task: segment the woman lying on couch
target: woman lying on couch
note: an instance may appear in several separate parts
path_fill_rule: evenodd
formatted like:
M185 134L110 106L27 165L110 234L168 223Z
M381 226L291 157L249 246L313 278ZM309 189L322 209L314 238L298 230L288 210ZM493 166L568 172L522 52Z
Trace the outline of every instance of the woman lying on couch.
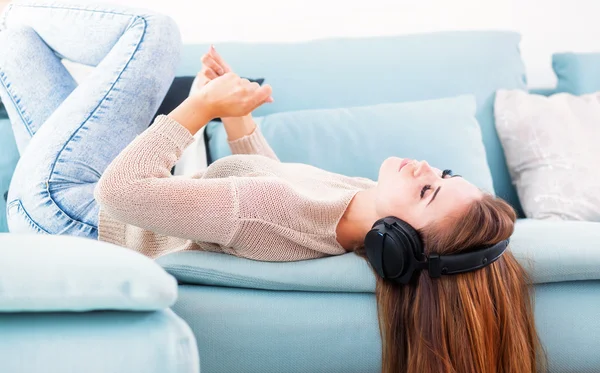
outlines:
M255 108L271 101L271 89L237 77L213 48L203 58L203 66L190 96L168 116L159 116L151 127L147 127L172 82L180 51L180 33L171 19L160 15L113 6L63 5L20 2L8 6L0 34L0 96L7 107L21 154L9 193L8 218L11 232L75 235L97 239L133 249L153 258L180 250L210 250L264 261L295 261L354 252L368 260L378 276L377 291L384 372L533 373L543 361L535 328L527 276L506 247L516 219L513 209L504 201L484 193L457 175L431 167L427 162L391 157L381 165L378 181L339 175L307 165L280 162L249 115ZM222 118L233 155L222 159L191 177L172 177L170 170L198 131L213 118ZM97 68L78 86L61 63L61 57Z

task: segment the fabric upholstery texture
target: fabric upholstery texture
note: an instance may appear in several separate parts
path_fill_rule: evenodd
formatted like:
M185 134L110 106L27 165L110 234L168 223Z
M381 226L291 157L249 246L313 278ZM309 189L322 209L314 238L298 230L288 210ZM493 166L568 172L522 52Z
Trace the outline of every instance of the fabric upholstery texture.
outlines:
M171 306L177 297L177 282L152 260L131 250L93 240L66 236L4 234L0 234L0 312L45 312L68 311L119 310L141 311L160 310Z
M0 371L7 373L31 373L36 372L59 373L83 372L88 373L122 373L126 372L163 373L199 373L199 363L196 341L188 325L170 309L153 312L97 312L37 313L0 313Z
M197 339L202 372L219 373L241 372L248 373L299 373L312 372L335 373L376 373L381 371L380 355L381 349L374 294L271 291L263 291L222 287L182 285L177 303L173 307L174 311L188 322ZM600 360L597 347L600 343L600 333L590 332L600 330L600 320L597 316L600 305L600 280L541 284L536 287L534 303L536 322L549 359L549 373L562 373L566 372L597 373Z
M527 217L538 219L554 219L595 221L600 222L600 171L598 164L600 157L600 92L588 95L576 96L569 94L557 94L547 97L516 90L500 90L497 94L495 104L496 127L504 148L511 175L519 194L520 200Z
M552 60L553 69L558 79L556 91L578 95L588 94L600 91L600 53L557 53L553 55Z

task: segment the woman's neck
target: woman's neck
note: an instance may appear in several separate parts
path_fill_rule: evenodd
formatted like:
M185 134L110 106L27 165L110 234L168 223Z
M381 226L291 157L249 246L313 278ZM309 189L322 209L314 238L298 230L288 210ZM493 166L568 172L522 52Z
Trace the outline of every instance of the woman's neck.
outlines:
M337 242L348 251L352 251L357 247L363 245L365 236L372 227L373 223L378 219L375 209L375 188L360 191L356 194L349 204L338 224L336 230Z

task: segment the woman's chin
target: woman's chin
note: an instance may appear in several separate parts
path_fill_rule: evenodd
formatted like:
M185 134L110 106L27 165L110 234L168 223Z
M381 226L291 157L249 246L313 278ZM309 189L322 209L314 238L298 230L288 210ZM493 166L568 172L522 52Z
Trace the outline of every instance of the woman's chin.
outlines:
M399 162L401 162L401 158L393 157L388 157L390 158L385 159L380 166L378 178L379 183L380 182L388 178L390 173L394 171L394 167L399 167Z
M392 171L397 172L400 168L402 164L408 161L407 159L398 157L389 157L384 161L385 167L388 172Z

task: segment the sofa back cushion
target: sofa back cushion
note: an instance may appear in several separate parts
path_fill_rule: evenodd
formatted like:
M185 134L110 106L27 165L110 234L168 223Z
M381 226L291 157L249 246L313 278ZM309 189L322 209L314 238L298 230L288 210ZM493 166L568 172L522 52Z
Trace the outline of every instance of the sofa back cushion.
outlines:
M446 32L373 38L319 40L299 43L232 43L218 44L216 48L237 73L244 76L260 76L273 86L274 103L261 107L255 112L256 116L295 110L349 107L408 101L425 100L471 94L476 98L477 114L496 193L518 208L519 202L508 173L503 152L494 127L493 106L494 96L496 89L526 89L524 68L519 51L520 37L517 33L486 31L482 32ZM177 75L188 75L197 73L201 56L210 45L186 45L184 49L183 61Z
M569 93L573 95L581 95L588 94L600 91L600 53L557 53L553 55L552 62L553 68L558 80L555 93Z
M432 165L441 169L452 169L485 191L493 193L493 185L486 159L480 128L475 118L476 104L473 96L465 95L452 98L336 109L320 109L293 111L268 115L256 118L257 124L279 158L285 162L299 162L313 165L329 171L351 176L365 177L376 181L381 163L387 158L393 156L427 160ZM220 123L212 122L207 129L210 159L218 159L231 154L224 128Z

